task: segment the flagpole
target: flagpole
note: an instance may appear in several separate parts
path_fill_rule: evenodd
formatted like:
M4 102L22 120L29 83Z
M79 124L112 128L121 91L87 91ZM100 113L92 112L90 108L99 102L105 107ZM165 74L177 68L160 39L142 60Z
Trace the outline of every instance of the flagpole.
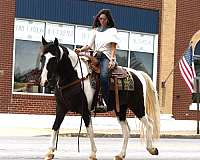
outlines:
M174 71L178 65L182 57L181 57L178 62L177 61L173 69L171 69L171 70L167 77L163 82L162 80L162 88L163 88L167 87L165 85L167 81Z
M178 62L177 61L173 69L171 69L171 70L167 77L164 81L163 80L161 86L162 90L162 99L161 106L164 107L165 105L166 90L166 83L169 78L172 74L178 65L182 57L181 57Z
M172 74L178 65L182 58L188 48L186 49L185 50L182 55L179 59L178 62L177 61L174 67L175 68L172 68L166 79L163 81L162 82L162 88L163 88L167 87L165 85L169 78ZM188 45L190 46L192 43L192 42Z
M187 50L186 48L182 55L176 63L174 67L173 67L165 80L161 82L162 94L162 102L161 103L163 104L161 104L163 108L165 106L165 102L166 92L166 84L169 78L172 74L178 65L186 51L187 51L188 47L187 46ZM189 48L192 44L192 41L190 41Z
M199 99L200 101L199 97L200 99L199 94L199 79L196 79L197 85L197 116L196 114L197 118L197 134L199 134Z

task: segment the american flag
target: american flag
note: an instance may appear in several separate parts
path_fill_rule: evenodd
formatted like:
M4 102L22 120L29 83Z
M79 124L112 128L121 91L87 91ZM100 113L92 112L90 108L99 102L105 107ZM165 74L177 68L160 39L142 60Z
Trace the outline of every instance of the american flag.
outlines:
M194 62L193 57L192 46L189 46L188 48L183 55L179 62L179 68L182 76L186 83L189 88L190 92L193 93L195 89L194 85L194 81L196 77L196 75L194 67Z

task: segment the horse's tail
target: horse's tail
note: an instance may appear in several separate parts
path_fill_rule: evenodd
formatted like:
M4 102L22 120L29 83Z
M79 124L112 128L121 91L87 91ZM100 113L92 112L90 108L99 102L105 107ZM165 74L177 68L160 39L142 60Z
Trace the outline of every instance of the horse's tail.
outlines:
M141 72L146 82L146 96L145 107L146 113L148 117L149 120L152 121L153 129L153 138L158 139L159 139L160 135L160 108L159 104L158 95L155 87L154 86L152 81L150 77L145 72Z

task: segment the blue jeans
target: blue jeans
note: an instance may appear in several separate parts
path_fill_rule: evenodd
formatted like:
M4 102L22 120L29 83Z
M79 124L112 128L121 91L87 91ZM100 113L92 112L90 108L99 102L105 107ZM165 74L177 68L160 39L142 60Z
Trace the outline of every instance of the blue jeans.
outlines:
M109 67L108 69L109 60L106 55L102 53L100 57L98 57L98 58L100 65L100 82L102 91L103 97L107 105L109 104L109 98L110 94L109 91L110 93L109 88Z

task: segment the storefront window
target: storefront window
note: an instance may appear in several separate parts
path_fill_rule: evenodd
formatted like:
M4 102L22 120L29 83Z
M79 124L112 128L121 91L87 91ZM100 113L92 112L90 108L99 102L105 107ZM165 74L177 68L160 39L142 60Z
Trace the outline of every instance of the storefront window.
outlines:
M39 73L39 64L38 59L39 53L39 49L41 45L41 42L28 41L24 40L16 40L15 45L15 55L14 74L14 92L31 92L31 93L35 92L37 93L39 89L38 79Z
M152 79L153 77L153 54L149 53L141 52L132 51L130 55L130 68L133 68L134 69L143 71L149 74Z
M128 51L121 50L117 50L116 54L116 58L118 65L126 67L128 66Z
M53 93L53 88L45 88L40 86L39 78L40 78L41 71L39 71L40 67L39 57L41 42L41 37L43 36L49 41L54 41L55 38L58 38L60 44L64 46L73 50L75 46L76 47L86 44L90 36L91 30L91 26L84 26L69 24L62 24L51 22L47 22L31 20L20 19L16 19L15 24L15 43L14 60L13 89L14 93ZM155 62L157 62L154 55L156 51L153 49L156 47L155 42L155 35L142 33L137 33L129 31L119 30L118 31L119 44L117 46L116 56L118 65L126 67L130 67L138 70L142 70L149 74L152 79L153 75L155 80L156 73L153 70Z

